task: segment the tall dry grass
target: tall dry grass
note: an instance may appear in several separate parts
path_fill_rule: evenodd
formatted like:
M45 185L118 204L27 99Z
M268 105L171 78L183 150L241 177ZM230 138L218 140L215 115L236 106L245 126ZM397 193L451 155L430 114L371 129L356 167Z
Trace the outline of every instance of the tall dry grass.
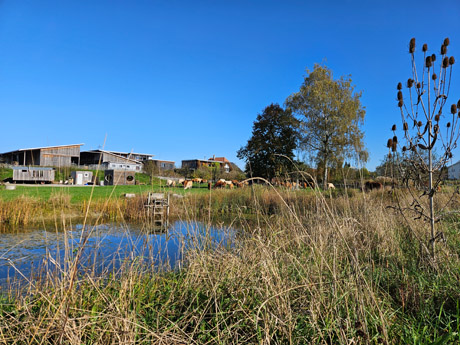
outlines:
M209 194L174 200L173 206L178 217L187 220L205 219L209 224L218 222L222 213L241 229L233 247L212 249L206 246L189 250L180 269L164 272L129 261L116 273L100 276L72 271L72 266L57 280L48 279L31 285L25 294L11 295L0 304L0 342L11 344L212 344L390 344L435 342L454 343L459 342L460 312L459 253L458 218L453 215L444 224L447 242L442 244L437 262L433 263L422 248L426 225L409 218L409 224L397 213L387 207L395 198L386 192L358 193L335 196L314 192L307 194L262 188L234 191L213 191ZM120 216L136 210L136 203L127 201L119 207Z

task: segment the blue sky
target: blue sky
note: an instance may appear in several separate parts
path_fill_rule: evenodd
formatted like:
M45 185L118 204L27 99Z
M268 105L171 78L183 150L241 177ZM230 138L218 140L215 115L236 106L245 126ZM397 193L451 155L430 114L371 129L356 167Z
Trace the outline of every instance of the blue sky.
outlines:
M449 55L460 58L460 1L448 0L441 3L430 1L214 1L84 1L40 1L0 0L0 107L1 117L0 152L27 147L84 143L83 151L104 146L109 150L150 153L159 159L174 160L178 166L183 159L223 156L244 166L236 157L236 151L250 139L254 118L270 103L282 104L291 93L298 91L307 68L322 62L332 69L335 77L350 75L357 90L363 91L362 102L366 109L365 142L370 154L369 169L373 170L387 152L385 146L392 125L400 119L396 101L396 83L410 78L410 62L407 48L410 37L416 37L418 47L427 42L430 52L438 52L443 39L450 36ZM455 67L449 103L456 103L460 96L460 62Z

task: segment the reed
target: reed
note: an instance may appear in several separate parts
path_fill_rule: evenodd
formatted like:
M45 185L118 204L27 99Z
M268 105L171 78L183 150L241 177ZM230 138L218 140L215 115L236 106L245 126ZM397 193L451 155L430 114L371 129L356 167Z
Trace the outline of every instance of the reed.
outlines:
M458 217L453 208L444 229L446 242L440 245L436 265L432 265L429 254L420 249L420 242L417 238L427 233L424 228L407 226L400 215L387 207L394 199L388 191L335 195L316 192L302 193L257 187L231 191L215 191L172 201L176 217L186 220L206 219L209 224L219 221L223 209L240 230L232 247L195 246L186 251L182 267L172 270L160 270L137 260L126 260L120 269L100 275L90 271L71 275L77 255L70 255L64 273L57 278L31 283L26 293L9 293L0 303L0 342L8 344L129 344L288 344L350 344L453 343L459 342L460 314L459 243L457 228ZM141 204L140 200L121 200L92 206L99 212L114 212L113 216L134 219Z

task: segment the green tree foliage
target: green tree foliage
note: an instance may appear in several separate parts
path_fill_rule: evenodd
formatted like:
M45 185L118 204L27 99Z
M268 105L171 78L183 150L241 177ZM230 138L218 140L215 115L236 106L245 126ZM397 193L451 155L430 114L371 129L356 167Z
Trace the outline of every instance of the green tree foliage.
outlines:
M258 115L253 125L252 137L248 141L247 145L241 148L237 153L238 158L246 161L246 165L245 169L248 176L254 176L268 178L282 175L288 172L292 167L291 161L279 155L286 156L292 160L294 157L294 151L297 146L297 141L298 137L297 132L298 122L292 114L290 110L285 110L277 104L271 104L264 109L263 113Z
M300 91L293 94L286 99L286 106L297 115L300 122L301 148L316 162L317 166L323 168L323 183L326 188L328 176L328 169L332 167L340 167L344 159L358 158L363 162L367 161L368 155L364 147L363 138L364 134L360 128L364 121L365 111L360 102L361 92L354 92L354 87L350 77L341 77L337 80L333 80L332 71L323 65L315 64L313 71L308 70Z

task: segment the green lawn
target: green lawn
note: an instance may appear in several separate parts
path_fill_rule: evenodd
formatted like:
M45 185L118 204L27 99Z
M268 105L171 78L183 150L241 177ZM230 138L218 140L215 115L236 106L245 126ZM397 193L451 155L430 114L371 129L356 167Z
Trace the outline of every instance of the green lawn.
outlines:
M5 201L17 199L22 196L34 197L44 201L46 201L53 195L61 193L71 195L71 203L78 203L88 199L93 191L93 200L105 199L109 197L116 198L122 197L125 193L146 194L149 192L170 192L178 194L201 193L208 191L204 184L199 188L196 186L191 190L184 191L182 187L176 187L168 188L156 183L153 185L111 186L86 186L68 186L70 187L35 185L16 185L16 190L7 190L3 187L0 187L0 199Z

